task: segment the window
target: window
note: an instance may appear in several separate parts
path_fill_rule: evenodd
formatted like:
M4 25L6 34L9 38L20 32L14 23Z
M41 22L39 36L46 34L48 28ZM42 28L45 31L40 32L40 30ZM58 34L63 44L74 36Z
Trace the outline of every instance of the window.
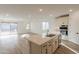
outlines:
M27 24L26 27L27 30L31 29L30 28L30 24Z
M17 30L17 24L11 23L10 26L10 31L12 32L16 32Z
M0 23L0 31L2 32L6 32L4 31L9 32L10 30L10 24L6 23Z
M45 35L48 34L49 30L49 23L47 22L42 22L42 27L43 33L41 34Z
M16 32L17 30L17 24L15 23L0 23L0 32Z
M45 30L49 30L49 23L47 22L42 22L42 29Z

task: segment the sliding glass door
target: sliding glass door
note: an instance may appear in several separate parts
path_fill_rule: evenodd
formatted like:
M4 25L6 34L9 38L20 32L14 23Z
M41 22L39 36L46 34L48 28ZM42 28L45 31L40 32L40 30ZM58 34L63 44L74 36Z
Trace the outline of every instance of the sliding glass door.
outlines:
M15 23L0 23L0 33L7 33L5 34L12 33L16 33L17 31L17 24Z
M10 32L17 32L17 24L13 23L11 23L10 26Z
M0 32L9 32L10 30L10 24L6 23L0 23Z

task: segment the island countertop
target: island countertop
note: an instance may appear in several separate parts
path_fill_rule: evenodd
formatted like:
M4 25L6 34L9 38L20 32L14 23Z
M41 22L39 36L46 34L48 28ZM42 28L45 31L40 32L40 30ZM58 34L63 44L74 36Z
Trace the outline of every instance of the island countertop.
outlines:
M38 45L41 45L46 42L56 37L56 35L51 37L44 37L40 35L30 35L29 38L26 37L29 41Z

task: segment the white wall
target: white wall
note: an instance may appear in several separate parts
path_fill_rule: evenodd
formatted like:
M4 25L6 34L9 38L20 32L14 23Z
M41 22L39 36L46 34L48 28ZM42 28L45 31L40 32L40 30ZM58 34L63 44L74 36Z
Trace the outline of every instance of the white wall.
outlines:
M26 25L31 22L29 22L29 19L23 19L22 21L16 23L18 23L18 32L19 34L23 34L29 31L28 30L26 30ZM30 31L30 30L29 30Z
M75 43L79 44L79 34L77 34L77 31L79 33L79 11L75 12L70 15L69 24L69 40Z
M31 30L29 30L30 31L35 33L42 34L42 22L49 22L50 28L49 26L50 30L48 31L52 32L53 28L53 26L55 22L54 23L55 19L53 18L41 18L43 19L39 18L34 19L36 18L27 18L23 19L20 19L22 20L16 19L15 20L13 19L14 20L10 19L6 20L8 19L2 19L0 22L11 22L12 23L13 22L17 23L17 27L18 25L17 30L19 34L23 34L27 32L28 32L28 30L26 30L26 26L27 24L31 24ZM5 21L3 21L3 20L4 20Z
M4 19L0 19L0 23L17 23L17 30L19 34L26 33L27 32L26 28L26 24L30 23L29 22L29 20L27 19L14 19L8 18L6 19L2 18Z
M31 24L31 32L38 33L38 34L42 34L43 31L42 31L42 22L49 22L50 27L49 28L50 28L49 33L53 33L55 29L56 30L57 27L60 27L60 25L64 22L64 24L68 24L68 18L67 17L65 18L64 16L63 18L56 19L53 17L40 18L38 17L38 18L24 18L24 19L23 18L20 20L20 19L15 19L15 20L9 19L8 20L6 19L3 21L3 18L1 22L16 22L18 24L18 27L17 29L19 34L26 33L26 32L29 32L26 30L26 24L28 24L28 23ZM30 31L30 30L29 31Z
M59 18L59 19L56 19L52 17L52 18L48 18L48 17L47 18L36 18L36 19L35 18L30 18L30 19L29 18L26 18L26 19L21 19L20 21L19 19L11 20L10 18L9 20L1 21L1 22L16 22L18 26L18 28L17 28L19 34L26 33L26 32L29 32L26 30L26 24L28 24L28 23L31 24L31 32L38 33L38 34L42 34L43 31L42 31L42 22L49 22L49 24L50 26L49 26L50 30L49 30L49 33L53 33L54 32L54 30L57 30L54 28L59 27L64 22L64 24L68 24L68 18ZM2 19L3 20L3 19ZM29 31L30 31L30 30Z
M45 19L35 19L31 21L31 31L35 33L42 34L42 22L46 22L44 21L49 22L49 26L50 24L49 29L50 27L49 33L53 31L53 27L55 19L53 17L52 19L49 18Z

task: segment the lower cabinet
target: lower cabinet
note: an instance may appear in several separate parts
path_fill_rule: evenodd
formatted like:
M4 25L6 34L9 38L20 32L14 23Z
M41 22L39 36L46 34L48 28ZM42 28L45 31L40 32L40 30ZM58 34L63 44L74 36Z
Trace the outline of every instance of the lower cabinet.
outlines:
M38 45L34 43L30 42L30 53L35 54L51 54L55 52L55 51L58 47L58 38L53 38L55 39L52 39L48 41L41 45Z
M41 46L38 45L34 43L30 42L30 53L33 54L41 54Z
M41 46L41 50L42 52L40 53L44 54L47 54L47 43L45 43Z
M52 44L52 53L54 53L55 49L55 41L53 39Z
M53 42L49 41L47 42L42 45L42 49L40 50L42 50L42 54L51 54L52 52L52 47L51 43Z
M59 44L58 39L58 37L57 37L53 39L52 44L52 53L54 53L58 47L59 46L58 42Z
M47 42L47 52L48 54L52 54L52 40L51 40Z

